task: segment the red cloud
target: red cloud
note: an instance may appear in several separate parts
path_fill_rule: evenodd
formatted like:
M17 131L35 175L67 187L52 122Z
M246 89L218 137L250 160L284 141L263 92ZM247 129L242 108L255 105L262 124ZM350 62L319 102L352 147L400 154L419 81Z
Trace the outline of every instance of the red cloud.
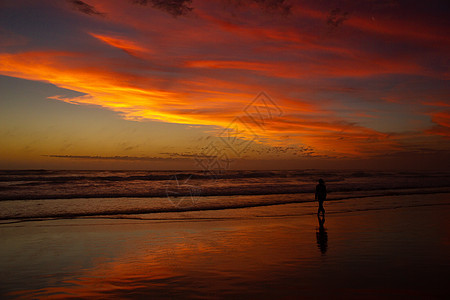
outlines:
M343 93L332 89L337 86L336 79L368 80L388 74L416 75L433 78L439 77L444 71L427 66L418 55L403 52L405 40L413 40L413 44L433 49L433 57L443 51L430 41L442 42L444 49L448 44L448 38L442 36L441 31L428 27L412 26L413 32L405 32L410 23L401 21L373 21L352 15L343 24L347 31L345 36L334 38L320 33L320 26L326 26L327 11L314 10L306 5L293 10L293 14L300 13L301 21L293 18L266 24L268 18L259 16L242 20L224 17L213 4L203 4L192 16L176 18L154 10L144 10L129 3L99 0L95 6L107 15L102 26L111 25L117 32L95 28L81 29L87 31L86 43L95 43L92 52L42 50L0 54L0 74L50 82L58 86L82 92L88 95L74 99L54 98L72 103L98 105L117 112L127 119L140 120L148 119L174 123L227 126L233 117L242 114L242 110L260 90L268 90L284 112L283 118L275 119L263 131L254 126L262 141L275 145L288 139L292 142L314 148L315 153L337 156L373 155L402 148L401 139L412 138L389 135L347 120L340 112ZM426 133L448 136L448 112L431 115L437 126ZM398 105L406 105L411 94L394 95ZM353 101L362 101L366 96L363 88L354 90ZM140 59L114 53L110 56L110 46L119 49ZM373 49L359 41L366 36L371 38ZM391 55L391 51L397 42L402 46L398 55ZM367 118L366 110L357 113L361 119ZM446 101L442 96L432 100L437 103ZM325 92L319 96L318 90Z
M450 138L450 110L445 110L447 111L442 111L434 113L431 114L432 118L432 122L436 124L435 126L428 130L427 129L427 133L444 136L445 137Z
M124 38L111 35L99 34L90 33L90 36L91 35L101 41L111 46L119 49L131 55L134 55L139 52L149 52L149 49L143 47L139 45L135 42Z

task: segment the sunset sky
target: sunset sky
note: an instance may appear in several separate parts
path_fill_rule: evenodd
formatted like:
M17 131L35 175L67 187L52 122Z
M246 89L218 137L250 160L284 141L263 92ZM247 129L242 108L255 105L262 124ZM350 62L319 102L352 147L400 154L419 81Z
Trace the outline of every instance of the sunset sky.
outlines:
M450 25L448 1L366 0L354 1L248 0L139 1L121 0L0 0L0 169L199 169L196 157L228 157L232 162L228 168L270 169L289 168L447 168L450 163ZM244 129L236 137L245 148L237 151L220 137L237 123ZM247 112L265 110L269 104L270 118L258 121ZM177 2L182 6L168 5Z

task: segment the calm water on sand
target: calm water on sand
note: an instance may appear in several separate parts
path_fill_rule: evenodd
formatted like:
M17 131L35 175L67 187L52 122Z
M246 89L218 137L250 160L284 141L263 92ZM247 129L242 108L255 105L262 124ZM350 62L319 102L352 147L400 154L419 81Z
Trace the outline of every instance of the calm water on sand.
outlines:
M320 228L313 204L307 203L227 210L160 214L156 219L149 215L140 215L141 219L83 219L51 220L3 224L0 228L2 242L0 250L1 284L1 298L109 298L164 298L173 297L201 299L234 297L263 298L313 298L318 297L361 298L414 298L445 297L450 268L449 211L450 197L446 194L421 196L397 196L330 202L324 226ZM382 209L351 210L352 207L373 206L375 200ZM418 205L399 207L398 202L409 201Z

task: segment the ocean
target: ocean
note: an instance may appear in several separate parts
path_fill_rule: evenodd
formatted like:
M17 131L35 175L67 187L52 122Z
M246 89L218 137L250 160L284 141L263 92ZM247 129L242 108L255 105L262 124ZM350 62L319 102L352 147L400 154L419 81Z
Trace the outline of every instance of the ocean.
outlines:
M276 171L229 171L219 176L210 176L199 171L31 171L0 171L0 234L2 241L0 248L0 299L105 299L109 298L138 299L216 299L231 298L268 299L293 298L312 299L421 298L444 298L447 294L450 243L448 232L448 217L450 210L450 174L446 172L350 171L318 170ZM320 177L325 180L329 194L325 204L326 216L317 216L317 204L314 200L315 185Z
M328 194L327 202L339 201L356 198L366 198L375 199L382 196L434 194L450 192L450 172L413 172L383 171L291 170L255 171L231 170L217 177L200 171L90 171L12 170L0 172L0 222L5 223L29 220L82 217L137 218L144 218L149 214L190 211L225 210L240 208L310 202L314 204L314 190L318 179L323 178L327 184ZM391 205L399 206L430 205L429 200L419 201L420 197L412 197L414 203L400 202ZM371 202L358 207L359 210L372 209L377 205Z

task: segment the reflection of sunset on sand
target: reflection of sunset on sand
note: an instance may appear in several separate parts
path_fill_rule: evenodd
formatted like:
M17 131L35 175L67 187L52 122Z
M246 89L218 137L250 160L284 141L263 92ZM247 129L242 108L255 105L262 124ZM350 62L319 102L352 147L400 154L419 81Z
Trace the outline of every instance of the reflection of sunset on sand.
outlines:
M57 298L74 297L137 297L150 296L159 298L176 297L188 298L245 296L250 297L329 297L337 293L343 297L357 298L371 295L375 297L419 295L426 296L445 296L445 271L449 264L448 258L449 244L445 241L448 210L446 205L378 209L347 212L357 201L330 202L326 220L326 230L319 227L312 203L233 210L194 212L178 214L161 214L160 220L106 219L89 219L49 221L1 227L1 232L4 242L1 249L2 282L10 284L10 294L26 298L43 297ZM30 260L26 259L36 251L42 254ZM376 200L389 205L391 198ZM449 201L442 193L440 203ZM404 203L405 195L397 200Z
M323 215L317 215L319 226L317 230L316 231L317 244L322 254L325 254L327 250L328 246L328 236L327 231L324 225L325 223L325 216Z

